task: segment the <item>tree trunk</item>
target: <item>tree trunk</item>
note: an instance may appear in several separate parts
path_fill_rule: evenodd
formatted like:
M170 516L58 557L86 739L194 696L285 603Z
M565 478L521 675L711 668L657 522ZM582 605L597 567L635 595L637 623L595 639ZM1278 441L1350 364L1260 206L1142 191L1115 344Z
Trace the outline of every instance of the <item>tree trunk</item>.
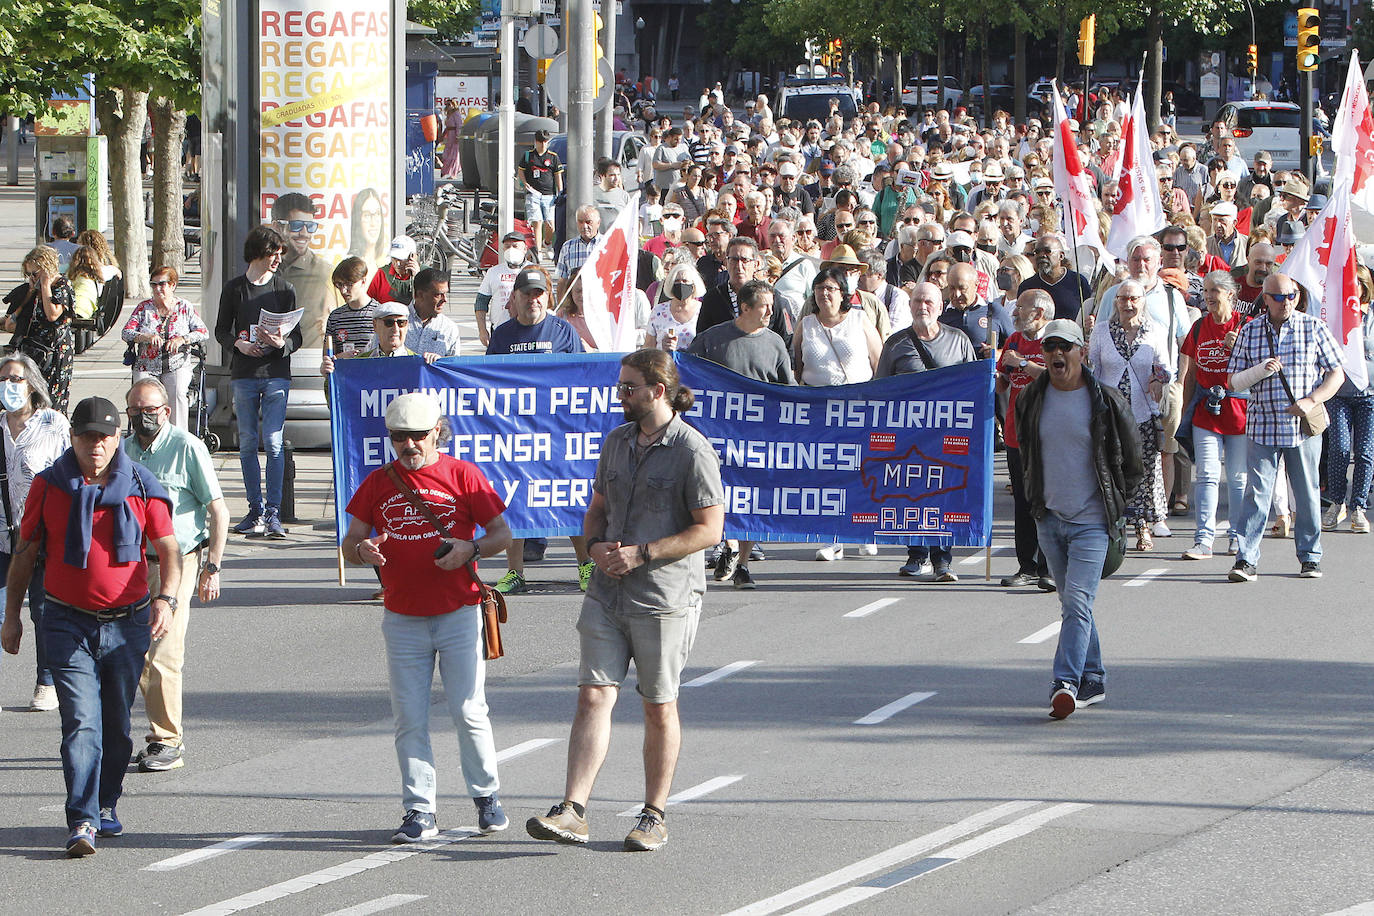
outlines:
M936 24L937 36L936 63L935 108L945 108L944 85L944 76L946 72L946 42L945 19L945 1L941 0L938 8Z
M107 89L98 93L97 110L102 130L108 138L115 255L123 269L127 297L142 299L149 296L146 218L139 156L142 136L147 114L148 91L127 87Z
M1014 63L1013 74L1014 96L1014 119L1017 124L1026 123L1028 115L1027 108L1027 94L1025 57L1026 51L1025 33L1024 26L1018 21L1015 26L1014 37Z
M172 100L158 96L153 104L154 140L153 168L154 172L154 218L152 264L156 266L173 266L179 274L183 272L185 245L184 241L182 200L183 182L182 151L186 128L186 111L177 109Z
M1163 48L1162 33L1164 16L1158 5L1152 5L1146 24L1146 49L1148 54L1146 72L1147 93L1146 98L1146 113L1150 132L1153 133L1160 123Z

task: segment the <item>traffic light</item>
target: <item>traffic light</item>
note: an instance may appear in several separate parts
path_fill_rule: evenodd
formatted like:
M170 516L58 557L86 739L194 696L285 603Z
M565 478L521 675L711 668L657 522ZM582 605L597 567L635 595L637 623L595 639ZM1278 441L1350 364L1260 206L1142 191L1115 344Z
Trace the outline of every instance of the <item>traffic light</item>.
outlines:
M605 84L600 71L600 64L605 55L600 34L605 25L599 12L594 12L594 31L598 37L594 44L594 60L593 64L594 78L594 95L599 96Z
M1319 134L1314 134L1309 139L1309 155L1313 157L1319 157L1323 154L1324 142L1324 138Z
M549 67L553 59L537 59L536 64L536 76L537 82L541 85L545 83L546 77Z
M843 48L841 39L832 39L827 44L826 54L823 57L823 63L831 72L841 69L843 64Z
M1247 68L1249 73L1253 76L1258 73L1258 50L1257 45L1249 44L1247 52Z
M1320 54L1320 11L1312 8L1302 8L1297 11L1298 30L1297 47L1297 67L1299 71L1314 71L1318 69Z
M1083 19L1080 25L1080 33L1078 43L1078 59L1081 66L1086 67L1093 67L1095 47L1095 13Z

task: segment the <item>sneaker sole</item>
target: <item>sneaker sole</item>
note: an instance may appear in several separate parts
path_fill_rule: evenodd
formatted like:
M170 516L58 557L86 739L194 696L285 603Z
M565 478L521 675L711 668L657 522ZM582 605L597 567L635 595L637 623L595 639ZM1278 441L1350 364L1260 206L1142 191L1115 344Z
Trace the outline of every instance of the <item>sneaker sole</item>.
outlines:
M1067 718L1077 707L1076 698L1071 694L1066 692L1057 694L1051 701L1051 710L1049 714L1051 718L1061 720Z
M95 854L96 850L94 844L90 841L83 838L66 846L66 855L70 858L86 857Z
M479 831L484 835L488 835L506 830L511 825L508 818L499 824L489 825L485 827L479 826Z
M1233 569L1228 575L1229 581L1237 583L1248 582L1254 582L1258 576L1242 572Z
M439 832L437 827L423 831L420 837L413 838L399 831L393 834L391 840L392 844L412 844L421 842L438 836Z
M1312 579L1320 579L1323 575L1319 569L1318 571L1307 571L1299 573L1299 578Z
M1085 700L1076 700L1076 708L1081 709L1097 704L1105 700L1105 692Z
M110 830L103 828L97 830L96 836L102 838L112 838L121 837L124 831L121 825L118 831Z
M756 588L756 583L752 581L745 583L737 582L733 582L734 587L739 590L752 590Z
M180 758L168 763L151 763L147 757L139 761L139 770L146 772L164 772L184 767L185 763L184 758Z
M538 818L532 818L526 822L526 831L533 839L555 841L560 843L572 845L582 845L588 842L589 837L553 828Z
M667 843L667 839L654 843L649 843L639 840L627 837L623 843L625 851L634 852L651 852L662 848Z

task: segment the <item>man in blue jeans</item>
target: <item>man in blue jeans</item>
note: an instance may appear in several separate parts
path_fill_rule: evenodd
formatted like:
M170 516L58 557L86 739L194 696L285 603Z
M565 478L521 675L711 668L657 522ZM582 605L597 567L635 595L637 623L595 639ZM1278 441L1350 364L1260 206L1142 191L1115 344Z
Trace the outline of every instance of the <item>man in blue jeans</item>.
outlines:
M1105 700L1104 671L1093 608L1097 587L1103 574L1110 538L1121 538L1127 498L1144 476L1139 435L1129 407L1115 389L1102 385L1083 364L1085 349L1081 327L1070 319L1058 319L1047 324L1041 338L1046 370L1023 390L1014 410L1023 466L1026 499L1037 524L1039 543L1060 596L1062 625L1054 661L1050 716L1062 720L1075 710Z
M238 430L240 463L249 510L233 530L241 534L261 533L274 539L287 537L279 517L284 477L283 430L291 379L290 355L302 346L302 332L299 321L288 330L270 318L270 313L287 313L296 310L295 289L277 274L286 240L268 225L252 228L244 242L245 273L226 282L221 295L215 333L216 339L231 356L230 365ZM261 444L267 453L265 504L258 451Z
M46 557L45 606L40 634L57 689L62 728L61 755L66 786L67 854L75 858L95 853L96 836L120 836L124 830L115 810L132 753L131 708L150 643L167 634L180 582L179 556L167 493L152 475L120 449L120 414L109 400L89 397L77 405L71 417L72 447L34 480L23 513L19 540L8 574L4 625L0 629L0 645L11 655L19 651L22 634L20 607L39 553ZM155 548L163 574L160 593L150 599L144 539Z

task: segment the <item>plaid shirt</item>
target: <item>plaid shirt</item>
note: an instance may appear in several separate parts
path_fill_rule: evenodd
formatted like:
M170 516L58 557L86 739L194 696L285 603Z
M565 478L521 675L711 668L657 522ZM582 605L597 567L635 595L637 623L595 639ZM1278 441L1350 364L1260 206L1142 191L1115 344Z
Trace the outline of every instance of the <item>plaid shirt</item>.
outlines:
M1336 342L1324 322L1305 313L1295 311L1271 339L1272 324L1265 314L1247 323L1239 334L1228 368L1228 374L1234 374L1262 363L1274 355L1270 340L1276 340L1278 357L1295 398L1301 398L1311 394L1331 369L1341 366L1341 358ZM1286 413L1291 403L1277 373L1254 385L1249 391L1249 404L1246 422L1246 435L1258 444L1279 447L1293 447L1303 442L1298 418Z
M560 279L570 279L574 277L583 265L598 240L596 236L590 241L582 239L579 235L566 240L560 250L556 265L556 276Z

